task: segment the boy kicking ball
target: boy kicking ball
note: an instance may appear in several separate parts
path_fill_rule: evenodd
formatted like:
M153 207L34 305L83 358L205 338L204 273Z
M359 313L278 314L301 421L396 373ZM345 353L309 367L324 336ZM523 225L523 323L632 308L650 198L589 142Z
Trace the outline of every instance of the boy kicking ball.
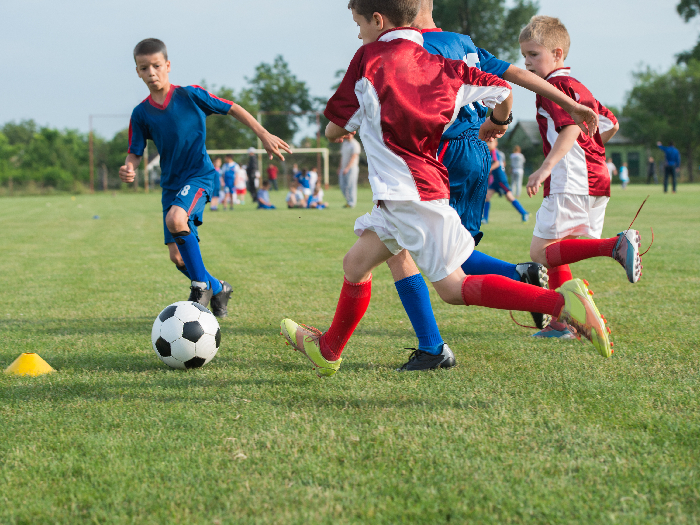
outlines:
M429 279L440 296L447 303L543 313L576 326L604 356L610 356L611 349L604 323L583 282L575 279L553 291L514 281L499 275L466 276L460 266L474 250L474 239L462 225L459 214L449 205L450 194L447 170L436 158L443 131L454 121L461 107L479 100L493 109L496 120L505 121L511 112L512 98L509 85L497 77L467 66L465 62L449 60L429 53L422 47L423 39L420 31L407 27L418 14L421 0L351 0L349 5L364 44L355 55L338 90L328 103L325 114L330 121L325 133L329 140L340 142L359 130L367 153L374 206L372 213L359 218L354 225L359 238L343 260L345 279L333 321L327 333L300 325L289 319L282 320L281 332L294 349L304 354L321 376L333 376L341 366L343 349L366 311L371 297L372 270L393 256L407 251Z
M148 139L154 142L160 155L163 217L165 243L168 247L171 261L192 282L189 300L207 306L211 300L211 311L218 317L225 317L232 290L231 285L212 276L207 270L201 256L197 226L202 225L202 217L205 206L212 196L213 179L219 176L206 150L206 117L212 114L229 114L253 130L260 139L271 158L273 154L284 160L280 150L292 153L285 142L269 133L245 110L232 102L220 99L197 86L180 87L172 85L169 80L170 65L165 44L158 39L145 39L133 49L137 73L148 87L151 95L133 110L129 128L129 149L125 164L119 171L122 182L131 183L135 177L135 167L139 165Z
M571 98L595 110L599 115L599 131L592 138L584 135L568 114L543 97L537 96L537 116L546 158L541 168L529 177L527 191L530 197L536 195L543 184L545 198L538 213L531 248L531 259L548 267L550 288L555 288L572 279L569 264L594 257L612 257L625 268L629 282L636 283L641 276L642 268L639 246L641 241L639 231L629 229L610 239L601 239L606 207L610 197L610 177L606 163L604 144L620 129L615 116L594 98L588 89L570 75L570 69L564 65L570 46L570 35L559 19L537 15L523 30L519 38L526 68L547 81ZM546 328L537 333L535 337L575 338L574 330L562 323L554 321Z

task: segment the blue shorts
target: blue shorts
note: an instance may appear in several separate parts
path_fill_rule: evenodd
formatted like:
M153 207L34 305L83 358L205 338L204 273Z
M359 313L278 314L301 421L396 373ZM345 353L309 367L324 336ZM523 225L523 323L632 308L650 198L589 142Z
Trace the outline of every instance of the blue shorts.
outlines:
M212 189L212 193L211 197L219 197L219 195L221 188L221 180L219 175L218 174L214 177Z
M224 177L224 181L225 189L226 193L235 193L234 182L234 178L232 177Z
M489 190L493 190L501 196L503 196L510 192L511 190L508 183L506 174L502 168L498 168L493 171L493 179L489 185Z
M491 165L491 157L486 143L478 138L478 129L474 129L453 140L441 142L439 149L439 158L447 168L449 174L450 192L450 206L457 211L465 228L476 238L479 234L487 190L488 178Z
M164 233L164 243L167 245L176 241L168 229L165 222L166 216L172 206L178 206L186 211L189 219L188 223L190 230L199 240L198 231L198 226L203 223L203 213L207 202L209 202L209 190L205 187L200 186L196 181L186 185L180 190L173 190L163 189L162 196L163 219Z

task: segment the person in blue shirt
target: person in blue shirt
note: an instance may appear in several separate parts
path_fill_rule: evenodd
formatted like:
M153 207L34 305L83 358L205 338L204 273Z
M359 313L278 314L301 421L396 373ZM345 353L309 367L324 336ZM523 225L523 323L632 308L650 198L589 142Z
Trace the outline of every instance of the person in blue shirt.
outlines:
M667 193L668 189L668 181L670 177L672 180L672 188L674 194L677 190L677 184L678 170L680 166L681 159L679 150L675 147L673 142L669 142L669 146L663 146L662 142L658 141L657 145L664 153L666 158L666 162L664 176L664 193Z
M260 139L271 159L273 154L284 160L281 150L291 153L288 144L268 132L246 111L235 103L218 98L199 86L180 87L170 84L169 75L171 67L165 44L157 39L146 39L137 44L133 52L137 73L149 89L150 95L133 110L129 128L129 148L125 163L118 172L123 183L133 182L136 168L140 163L148 140L153 140L160 155L164 237L172 262L192 282L189 300L207 306L211 300L212 312L218 317L225 317L232 290L231 285L214 277L207 271L201 256L197 226L202 225L202 216L207 201L211 198L214 179L217 173L206 150L206 117L212 114L229 114L253 130Z
M450 187L450 204L459 214L466 229L470 231L477 245L483 235L480 231L492 158L484 139L503 137L513 117L501 122L487 117L488 109L479 103L461 109L455 122L444 132L439 150L439 160L448 168ZM469 36L441 31L432 18L433 0L423 0L419 14L412 26L423 33L425 49L434 54L464 62L550 99L567 111L586 134L594 136L598 123L597 115L590 109L576 102L533 73L516 67L495 57L487 51L476 47ZM397 290L418 338L419 346L400 370L407 371L450 367L456 364L454 356L440 335L430 302L428 288L418 269L405 250L388 261ZM462 267L467 275L498 274L514 280L545 287L547 283L546 268L536 263L514 264L499 260L475 250ZM548 319L540 314L532 314L538 328L546 324Z
M222 172L224 181L225 199L223 209L225 209L226 204L229 203L229 209L233 209L234 205L233 200L233 196L235 193L235 175L240 166L233 160L233 155L227 154L225 157L226 162L222 168Z

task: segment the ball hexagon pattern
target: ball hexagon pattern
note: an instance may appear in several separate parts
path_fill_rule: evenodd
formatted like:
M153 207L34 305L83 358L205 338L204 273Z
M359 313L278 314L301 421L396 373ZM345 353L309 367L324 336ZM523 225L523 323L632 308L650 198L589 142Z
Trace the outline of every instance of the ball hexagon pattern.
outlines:
M189 369L200 368L212 360L218 351L221 341L221 332L217 319L208 309L197 303L186 301L182 301L168 306L159 314L154 323L151 336L153 349L158 357L168 366L175 369Z

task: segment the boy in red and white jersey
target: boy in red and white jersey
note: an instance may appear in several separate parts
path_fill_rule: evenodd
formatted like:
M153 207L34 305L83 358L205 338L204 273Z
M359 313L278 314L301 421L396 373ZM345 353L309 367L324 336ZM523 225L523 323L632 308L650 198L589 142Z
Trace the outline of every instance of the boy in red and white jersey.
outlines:
M507 120L512 107L511 87L500 78L458 61L431 54L422 47L423 37L419 30L408 27L418 13L421 0L351 0L349 5L364 44L355 55L338 90L328 103L325 114L330 121L325 134L330 141L341 142L359 130L367 156L375 206L371 213L357 219L354 230L360 238L344 258L345 277L333 322L327 333L284 319L281 324L282 333L290 344L312 362L319 375L330 376L339 370L343 349L368 307L371 294L372 271L394 255L408 252L445 302L456 305L471 305L548 314L579 327L603 356L610 357L611 349L604 323L583 282L575 280L555 291L521 283L499 275L465 276L461 266L474 250L474 239L463 226L459 215L449 204L448 171L436 157L443 133L455 121L462 106L478 101L492 108L496 119ZM482 128L483 139L491 138L498 131Z
M609 239L601 239L606 207L610 197L610 176L606 163L604 144L619 130L619 125L614 115L594 98L590 91L572 75L564 63L569 51L570 39L568 32L559 19L536 15L520 34L519 41L526 68L549 82L571 98L597 112L599 116L599 130L592 138L583 134L568 113L547 99L537 95L537 118L544 145L545 160L541 168L529 177L527 188L529 197L536 195L543 183L545 199L538 213L531 248L531 259L548 267L550 288L555 289L573 278L568 264L594 257L612 257L625 268L629 282L636 283L641 275L640 238L638 230L629 230ZM555 322L535 336L571 338L575 335L570 328L560 323Z

